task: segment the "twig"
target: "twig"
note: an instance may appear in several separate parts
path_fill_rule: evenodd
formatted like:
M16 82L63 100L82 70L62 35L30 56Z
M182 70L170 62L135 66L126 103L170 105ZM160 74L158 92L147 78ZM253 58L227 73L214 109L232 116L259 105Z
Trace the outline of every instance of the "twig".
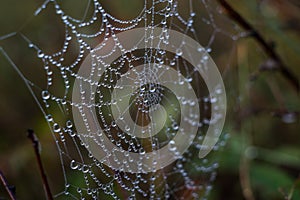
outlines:
M218 1L227 11L230 17L235 21L243 28L248 31L252 33L252 35L251 35L258 43L263 49L269 57L277 63L280 71L283 76L293 85L295 89L299 92L300 88L298 77L293 74L283 62L281 58L274 50L272 45L266 42L266 41L260 33L250 24L236 11L225 1L227 0L218 0Z
M4 175L0 169L0 178L4 186L8 193L11 200L16 200L15 194L14 193L11 188L11 187L8 183Z
M251 186L250 182L249 171L249 162L247 158L241 158L239 169L240 181L244 198L247 200L255 200Z
M36 135L35 135L33 130L29 129L28 132L28 137L32 142L34 149L36 157L38 164L38 165L41 175L44 187L44 189L46 193L48 200L53 200L53 196L52 196L50 188L48 183L46 174L42 164L42 161L40 155L40 144L38 139Z

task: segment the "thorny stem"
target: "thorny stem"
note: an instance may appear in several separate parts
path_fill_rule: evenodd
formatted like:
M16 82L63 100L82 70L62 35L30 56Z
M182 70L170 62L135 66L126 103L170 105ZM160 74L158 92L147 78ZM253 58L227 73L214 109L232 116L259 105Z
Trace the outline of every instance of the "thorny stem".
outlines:
M0 169L0 178L7 192L8 193L11 200L16 200L15 194L14 193L10 187L10 186L7 181L4 175Z
M45 193L46 191L47 199L49 200L53 200L53 196L52 196L50 188L48 183L47 178L45 171L43 167L42 161L40 155L40 144L38 139L36 135L35 135L33 130L29 129L28 132L28 137L32 142L34 149L36 157L38 164L39 169L42 179L44 187Z
M274 50L271 44L269 44L257 30L250 24L236 11L225 1L227 0L218 0L218 1L228 13L229 16L235 21L243 28L248 31L252 33L251 35L258 43L263 49L269 57L277 63L279 68L280 73L293 85L297 92L299 92L300 91L300 87L298 78L293 74L283 62L281 58Z

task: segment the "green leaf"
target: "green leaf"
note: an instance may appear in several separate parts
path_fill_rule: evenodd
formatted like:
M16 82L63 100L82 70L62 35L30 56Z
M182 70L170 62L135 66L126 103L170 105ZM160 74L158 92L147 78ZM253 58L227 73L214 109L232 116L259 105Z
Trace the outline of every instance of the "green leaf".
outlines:
M277 197L281 195L283 196L279 191L279 189L286 188L290 188L293 184L293 178L291 177L285 172L274 166L265 164L254 163L251 165L250 172L251 182L255 191L255 193L260 195L262 199L282 199L285 197L279 198Z

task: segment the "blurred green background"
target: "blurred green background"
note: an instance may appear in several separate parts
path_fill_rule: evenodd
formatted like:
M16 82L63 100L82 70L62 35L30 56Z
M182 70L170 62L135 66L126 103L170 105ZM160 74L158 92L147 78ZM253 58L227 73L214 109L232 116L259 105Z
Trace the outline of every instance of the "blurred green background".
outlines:
M300 199L300 125L299 121L300 103L300 95L278 71L260 71L259 68L267 62L268 58L257 42L250 37L242 37L235 41L233 31L226 41L218 39L218 34L212 45L212 55L222 73L227 90L228 104L228 115L226 125L224 130L230 133L230 137L224 149L219 152L219 164L218 175L209 199L213 200L226 199L268 199L275 200L291 199L295 200ZM59 193L64 186L55 144L43 115L22 80L4 56L0 53L0 86L1 90L0 107L0 168L7 178L9 183L15 186L17 195L20 199L44 199L43 187L30 141L26 137L26 130L30 128L34 129L42 143L42 157L49 179L50 185L54 193ZM300 77L300 4L298 0L227 0L233 7L238 12L262 34L268 43L273 44L275 49L295 76ZM58 49L63 36L59 34L60 27L55 26L55 21L51 14L46 12L41 14L37 17L33 17L34 10L44 2L36 0L19 1L15 0L1 0L0 7L0 37L15 32L27 33L33 37L40 46L53 50ZM19 35L0 40L0 45L28 78L41 88L45 87L44 77L35 67L42 64L32 58L35 52L28 50L27 45ZM101 1L113 15L122 18L129 19L142 9L144 3L139 0L119 0L107 1ZM212 13L220 29L228 30L237 30L237 26L226 17L226 12L214 1L207 1ZM80 13L86 2L68 0L63 3L64 7L72 6L74 12ZM200 17L203 10L203 3L195 3L194 8ZM198 32L200 40L207 45L209 37L202 36L200 28ZM8 198L3 186L0 186L0 198ZM182 0L181 12L187 12L188 8ZM202 9L197 9L197 5L202 5Z

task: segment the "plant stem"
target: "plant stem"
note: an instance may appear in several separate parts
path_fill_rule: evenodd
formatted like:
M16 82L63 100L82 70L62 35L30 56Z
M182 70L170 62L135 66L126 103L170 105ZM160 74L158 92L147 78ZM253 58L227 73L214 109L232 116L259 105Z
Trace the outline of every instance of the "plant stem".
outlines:
M298 77L293 74L283 62L281 58L274 50L273 46L269 44L257 30L249 23L236 11L231 7L232 6L225 1L227 0L218 0L218 1L228 13L229 16L235 21L244 29L247 31L252 32L251 36L254 38L263 49L269 57L277 63L279 68L280 73L293 85L297 92L299 92L300 88Z
M28 132L28 137L32 142L34 149L34 150L38 164L39 169L42 179L44 187L45 193L46 191L47 199L49 200L53 200L53 196L52 196L50 188L48 183L47 178L45 171L43 167L42 161L40 155L40 144L38 139L36 135L35 135L33 130L29 129Z
M241 158L240 164L239 168L240 182L242 188L242 192L245 199L248 200L255 200L253 192L251 187L249 173L249 160L246 158Z
M0 169L0 178L5 188L8 193L11 200L16 200L15 194L14 194L9 185L4 175Z

